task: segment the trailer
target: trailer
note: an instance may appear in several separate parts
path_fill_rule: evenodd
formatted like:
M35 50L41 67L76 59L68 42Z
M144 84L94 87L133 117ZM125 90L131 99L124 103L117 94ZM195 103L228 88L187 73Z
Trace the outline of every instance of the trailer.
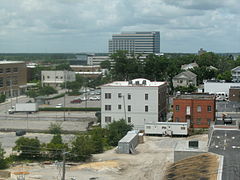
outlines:
M136 131L129 131L118 143L118 147L117 151L118 153L127 154L134 154L135 152L135 148L138 144L138 132Z
M9 114L12 114L18 112L24 112L28 113L37 112L38 110L38 104L36 103L18 103L14 106L12 106L12 108L8 110Z
M188 134L189 127L189 123L185 122L158 122L154 123L146 123L145 126L145 134L148 135L170 135L168 136L177 135L183 135L187 136Z

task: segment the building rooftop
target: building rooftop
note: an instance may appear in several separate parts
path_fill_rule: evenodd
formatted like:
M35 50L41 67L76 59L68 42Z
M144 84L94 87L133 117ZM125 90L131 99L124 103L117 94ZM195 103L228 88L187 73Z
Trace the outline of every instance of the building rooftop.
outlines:
M26 63L23 61L9 61L3 60L5 61L0 61L0 64L11 64L22 63Z
M197 93L195 94L185 94L176 96L175 99L215 99L215 95L204 93Z
M140 78L136 79L134 79L130 81L115 81L111 83L103 85L104 87L109 86L123 86L130 87L134 86L134 87L138 86L143 87L149 86L150 87L157 87L162 85L166 83L167 82L151 81L146 79Z

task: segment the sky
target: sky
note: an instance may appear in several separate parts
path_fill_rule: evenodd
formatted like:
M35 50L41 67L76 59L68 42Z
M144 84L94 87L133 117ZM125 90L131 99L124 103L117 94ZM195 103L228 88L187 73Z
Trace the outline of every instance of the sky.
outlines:
M162 52L196 53L200 48L214 52L240 52L240 5L239 0L0 0L0 53L68 53L91 52L108 52L108 41L112 35L124 31L160 31L161 37L160 44Z

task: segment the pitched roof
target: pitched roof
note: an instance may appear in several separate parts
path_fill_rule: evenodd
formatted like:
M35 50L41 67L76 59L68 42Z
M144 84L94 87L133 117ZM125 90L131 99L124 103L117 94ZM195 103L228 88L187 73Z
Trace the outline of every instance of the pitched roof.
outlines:
M240 66L236 66L238 67L233 68L231 71L240 71Z
M184 71L175 76L174 77L173 79L184 78L193 79L197 77L197 75L190 71Z
M195 63L185 64L184 63L181 67L181 69L185 70L194 68L195 67L199 67L197 63L193 62Z

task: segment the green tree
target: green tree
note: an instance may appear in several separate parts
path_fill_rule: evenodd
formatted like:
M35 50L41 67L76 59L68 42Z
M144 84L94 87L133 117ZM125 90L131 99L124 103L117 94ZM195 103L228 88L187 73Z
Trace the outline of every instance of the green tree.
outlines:
M111 146L117 146L119 140L124 137L127 133L128 131L132 130L133 126L126 123L127 122L123 119L118 120L120 121L115 121L111 123L107 126L108 134L108 141Z
M58 65L55 67L55 70L66 70L71 71L72 70L69 63L62 63Z
M87 135L78 135L72 143L72 147L70 151L69 159L73 161L85 161L92 157L92 152L94 152L90 137Z
M41 146L40 142L37 137L35 138L20 137L15 143L16 144L13 150L20 152L20 157L30 159L35 159L40 157L41 153Z
M190 84L189 86L179 86L175 88L175 92L180 91L182 93L186 93L184 92L190 93L194 92L198 89L196 87Z
M6 98L6 95L2 94L0 94L0 103L5 102Z
M57 90L50 86L45 86L41 88L40 87L39 94L42 95L48 95L46 96L57 93Z
M106 60L100 63L100 66L102 69L106 69L111 70L111 62L108 60Z
M231 71L225 71L224 73L220 74L218 74L217 79L222 80L226 80L224 81L230 82L232 80L232 76Z
M100 128L96 128L92 130L90 134L91 136L91 140L93 148L93 152L91 153L102 153L104 149L103 138L104 140L105 134L105 129Z
M37 90L31 89L27 91L26 94L28 97L33 98L37 98L35 97L39 96L39 91Z
M6 169L8 166L6 159L4 157L5 152L3 148L2 149L2 145L0 142L0 169Z
M50 134L61 134L62 130L61 124L59 123L51 123L49 127L48 128Z

